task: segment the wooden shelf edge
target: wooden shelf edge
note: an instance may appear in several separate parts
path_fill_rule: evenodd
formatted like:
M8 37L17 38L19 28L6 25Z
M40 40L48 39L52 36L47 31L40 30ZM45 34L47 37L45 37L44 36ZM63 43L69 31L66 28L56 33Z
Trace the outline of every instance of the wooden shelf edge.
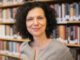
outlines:
M67 21L67 23L80 23L80 21Z
M26 39L14 39L4 38L0 38L0 40L11 41L22 42L28 42L30 40Z
M80 45L78 44L67 44L68 47L80 47Z
M0 9L1 8L13 7L22 5L27 2L27 3L32 2L36 2L34 1L27 1L25 2L18 3L7 5L0 5ZM53 0L44 0L42 1L38 1L41 2L66 2L64 1Z
M61 22L63 23L57 23L59 24L63 24L74 23L80 23L80 21L68 21L65 23ZM15 22L0 22L0 25L5 24L15 24Z
M67 21L65 22L59 22L61 23L58 22L57 24L69 24L78 23L79 25L80 21Z
M17 56L11 55L7 53L0 53L1 56L7 56L20 59L20 56Z
M7 24L15 24L15 22L0 22L0 25Z
M21 2L23 3L19 3L7 5L1 5L0 8L12 7L19 6L25 3L26 2Z
M36 2L34 1L25 1L27 2L18 3L7 5L0 5L0 9L1 8L13 7L23 5L25 3ZM43 1L37 1L40 2L57 2L55 0L53 1L54 0L49 1L51 0L45 0Z

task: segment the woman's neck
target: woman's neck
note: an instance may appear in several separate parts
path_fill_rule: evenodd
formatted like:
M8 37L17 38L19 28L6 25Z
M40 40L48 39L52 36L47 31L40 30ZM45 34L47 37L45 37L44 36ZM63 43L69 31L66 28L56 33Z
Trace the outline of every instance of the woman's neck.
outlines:
M39 36L35 37L32 38L34 38L33 47L39 48L43 48L44 47L44 43L45 45L49 43L50 39L46 37L48 36L44 35L40 35L42 36L37 37Z

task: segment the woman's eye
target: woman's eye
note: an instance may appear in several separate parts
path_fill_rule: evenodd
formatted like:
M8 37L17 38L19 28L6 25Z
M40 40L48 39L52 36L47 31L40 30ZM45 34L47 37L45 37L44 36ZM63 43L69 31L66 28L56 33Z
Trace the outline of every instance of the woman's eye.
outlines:
M43 17L38 17L39 20L43 19Z
M27 21L29 21L33 20L33 18L28 18Z

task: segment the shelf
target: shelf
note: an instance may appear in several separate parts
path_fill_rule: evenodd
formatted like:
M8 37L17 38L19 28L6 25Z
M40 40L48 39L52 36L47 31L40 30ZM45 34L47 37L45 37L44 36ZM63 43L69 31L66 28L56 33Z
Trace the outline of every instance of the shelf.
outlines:
M20 56L17 56L11 55L7 53L0 53L1 57L3 54L3 56L7 56L20 59Z
M0 38L0 40L11 41L23 42L28 42L30 40L26 39L14 39L4 38Z
M80 21L67 21L67 23L80 23Z
M57 24L77 24L78 23L79 25L80 21L68 21L66 22L67 23L63 22ZM0 22L0 25L5 24L15 24L15 22Z
M6 8L11 7L15 7L23 5L24 3L28 3L33 2L35 1L29 1L25 2L13 4L5 5L0 5L0 8ZM53 1L45 0L43 1L39 1L42 2L51 2Z
M64 22L59 22L56 24L79 24L80 22L80 21L68 21Z
M0 40L11 41L23 42L28 42L30 40L26 39L14 39L4 38L0 38ZM76 44L67 44L68 47L80 47L80 45Z
M80 45L76 44L67 44L68 47L79 47L80 49Z
M14 24L16 22L0 22L0 25L5 24Z
M22 3L13 4L7 5L0 5L0 8L4 8L11 7L16 7L24 4L24 2Z
M11 7L15 7L23 5L24 3L35 2L33 1L28 1L26 2L18 3L6 5L0 5L0 8L6 8ZM57 3L62 2L66 2L64 0L58 1L60 0L50 0L52 1L48 0L44 0L39 2L59 2ZM74 0L74 1L75 1L76 0ZM69 1L68 0L68 2L69 2ZM72 2L73 2L73 1L72 0Z

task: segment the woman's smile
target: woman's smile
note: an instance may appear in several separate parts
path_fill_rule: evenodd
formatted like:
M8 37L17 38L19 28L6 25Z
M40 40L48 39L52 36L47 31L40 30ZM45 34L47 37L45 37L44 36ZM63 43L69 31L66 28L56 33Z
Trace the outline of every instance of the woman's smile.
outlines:
M31 28L35 31L39 31L41 29L39 28Z

